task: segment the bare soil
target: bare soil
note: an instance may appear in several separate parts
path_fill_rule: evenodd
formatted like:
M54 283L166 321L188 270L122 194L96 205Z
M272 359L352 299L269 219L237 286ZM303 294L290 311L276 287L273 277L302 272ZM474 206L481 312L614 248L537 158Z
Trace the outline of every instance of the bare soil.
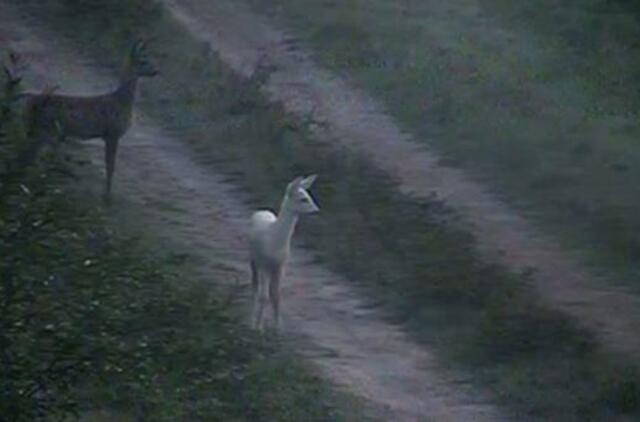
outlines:
M209 43L232 68L245 75L252 74L259 60L264 56L275 69L264 88L272 100L282 102L288 111L313 122L314 133L319 141L339 143L369 156L374 163L397 180L404 192L423 199L435 194L459 212L463 222L476 235L479 249L487 259L499 262L516 272L531 273L531 282L545 301L573 317L586 328L596 333L607 348L634 357L640 349L640 299L619 285L591 274L575 254L560 247L556 242L493 195L490 190L467 177L462 171L443 165L438 155L413 142L410 134L403 133L382 107L366 94L352 87L347 80L318 66L295 38L238 2L190 0L163 0L174 15L192 31L193 35Z
M365 400L370 416L380 420L408 421L425 420L497 421L507 419L492 403L489 394L471 386L469 379L442 366L430 351L411 342L400 328L390 324L365 304L340 276L314 263L314 256L307 251L294 250L292 263L283 284L284 343L290 342L330 380ZM180 244L202 264L198 270L205 277L219 278L221 267L207 264L207 256L214 256L227 262L226 275L232 286L239 277L244 285L247 279L245 228L251 211L245 204L242 193L209 169L197 164L190 150L179 141L179 134L169 133L145 116L138 113L132 128L121 141L114 183L115 202L112 209L116 218L126 218L125 207L134 206L143 210L148 219L136 223ZM25 80L25 86L36 88L59 84L61 93L87 95L100 92L113 86L113 78L86 58L70 50L60 38L36 26L6 1L0 4L0 45L9 46L22 53L30 64ZM247 47L258 46L250 41L261 32L248 31L246 43L217 45L227 60L232 53L248 59L249 69L254 63L258 51ZM103 142L96 140L83 144L92 162L99 170L103 170ZM324 104L325 113L335 107L354 117L359 116L359 96L354 103L342 103L338 97L334 105ZM210 26L225 17L208 9L202 14L205 19L216 17L216 21L206 21ZM272 80L272 88L290 86L282 81L279 86L277 73ZM295 101L298 90L280 89L292 95L289 103ZM354 140L361 124L353 120ZM327 121L335 117L327 114ZM245 26L252 22L241 21Z

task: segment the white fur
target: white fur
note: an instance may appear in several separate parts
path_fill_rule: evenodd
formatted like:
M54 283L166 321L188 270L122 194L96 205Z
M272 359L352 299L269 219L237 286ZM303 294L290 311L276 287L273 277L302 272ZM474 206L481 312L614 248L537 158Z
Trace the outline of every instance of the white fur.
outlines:
M277 220L276 216L273 212L266 210L258 211L253 214L251 228L252 232L260 232L267 229L273 223Z
M263 315L264 305L270 299L276 328L279 324L280 283L290 252L290 243L299 215L316 212L320 209L307 191L315 180L316 174L305 178L299 177L293 180L287 187L279 212L277 217L273 212L266 210L257 211L252 215L249 235L250 249L250 259L254 300L253 311L253 322L255 327L262 331L263 327Z

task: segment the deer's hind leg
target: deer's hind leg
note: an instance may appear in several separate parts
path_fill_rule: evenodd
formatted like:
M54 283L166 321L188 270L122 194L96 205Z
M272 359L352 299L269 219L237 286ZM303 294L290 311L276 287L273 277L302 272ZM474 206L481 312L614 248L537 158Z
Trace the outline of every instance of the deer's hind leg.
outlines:
M120 138L114 137L104 137L105 143L105 157L106 179L105 198L108 203L111 197L111 192L112 180L115 169L116 157L119 139Z
M259 294L260 282L258 268L255 261L251 260L250 263L251 274L252 296L253 301L252 314L252 325L254 329L257 328L258 321L257 316L258 316L259 300Z
M277 266L274 268L270 269L269 298L270 298L273 315L274 323L274 327L277 332L279 330L280 322L280 280L282 276L282 266Z
M254 260L251 260L250 262L251 276L252 290L254 294L254 296L257 291L259 282L258 273L258 269L256 264Z
M252 262L252 276L253 298L253 327L261 332L263 329L263 314L265 305L267 301L267 286L264 285L269 281L263 277L262 270Z

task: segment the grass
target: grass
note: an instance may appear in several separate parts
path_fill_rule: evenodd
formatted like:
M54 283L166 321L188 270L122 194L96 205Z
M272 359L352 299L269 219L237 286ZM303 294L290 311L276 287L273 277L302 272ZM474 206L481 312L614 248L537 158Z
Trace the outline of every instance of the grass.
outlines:
M382 101L388 110L416 139L440 153L448 163L468 170L475 177L491 186L520 211L556 235L566 246L582 251L585 261L638 291L637 275L640 271L640 218L636 211L640 206L638 185L640 150L636 141L640 133L637 111L640 99L635 88L638 84L638 7L633 2L597 0L580 1L540 0L529 2L458 0L448 2L413 0L399 2L354 0L349 2L314 0L300 2L289 0L249 1L252 7L286 24L302 42L312 47L319 62L344 75Z
M405 325L416 339L427 343L446 361L471 372L478 382L490 386L501 402L519 417L558 420L611 420L637 417L640 410L636 370L601 351L590 336L561 315L544 307L527 287L526 277L506 273L504 269L481 262L475 254L473 238L450 223L456 218L443 204L433 201L416 201L400 194L389 177L358 156L312 141L305 127L265 100L255 83L237 77L203 44L195 41L154 3L118 0L100 8L93 2L84 2L83 19L74 26L74 33L64 32L65 25L81 12L76 1L65 7L53 1L40 10L46 12L46 22L74 38L76 45L91 45L93 54L103 57L106 66L116 64L132 33L157 37L154 59L163 77L143 87L140 106L153 117L162 122L193 147L203 163L227 175L250 194L253 205L278 204L284 185L296 174L320 173L313 190L322 210L322 218L304 220L300 233L306 246L314 249L325 263L358 283L363 293L384 304L390 318Z
M287 348L255 338L209 282L193 276L188 255L180 254L165 241L161 250L150 229L129 230L145 217L134 210L114 219L80 180L102 184L94 170L84 169L75 158L43 152L36 162L19 171L19 177L8 177L13 168L7 165L27 141L15 118L0 119L0 176L2 192L0 199L0 421L67 420L75 414L84 420L155 421L197 420L214 421L330 421L354 419L356 403L334 391ZM4 111L5 95L0 102ZM223 277L224 272L210 276Z

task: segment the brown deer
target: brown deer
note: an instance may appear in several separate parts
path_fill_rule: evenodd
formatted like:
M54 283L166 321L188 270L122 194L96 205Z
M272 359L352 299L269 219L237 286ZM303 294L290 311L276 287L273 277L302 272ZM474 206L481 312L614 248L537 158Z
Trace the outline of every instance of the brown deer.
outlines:
M136 41L125 58L117 88L111 92L95 96L71 96L48 93L26 93L21 95L26 100L25 113L25 122L29 135L37 137L46 137L56 133L60 136L83 140L102 138L105 142L105 157L106 179L105 199L109 201L118 145L120 139L130 127L138 78L155 76L158 72L146 57L144 41Z

